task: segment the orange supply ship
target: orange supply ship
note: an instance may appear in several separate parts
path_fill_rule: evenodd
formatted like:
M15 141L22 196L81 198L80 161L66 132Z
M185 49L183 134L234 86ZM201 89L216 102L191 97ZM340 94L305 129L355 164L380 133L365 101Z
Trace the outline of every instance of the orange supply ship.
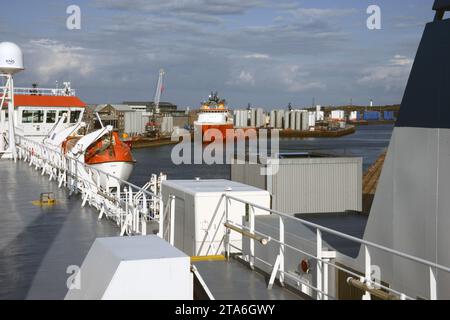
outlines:
M213 142L218 139L217 135L220 133L223 141L225 140L227 129L233 129L233 119L226 105L226 100L218 98L218 92L211 92L208 101L203 102L198 114L198 118L196 122L194 122L194 129L197 133L201 132L203 141L205 143Z
M245 138L245 132L251 128L240 129L235 131L232 115L227 107L225 99L220 99L217 92L212 92L209 97L208 101L203 102L198 114L198 119L194 123L194 130L197 134L201 132L203 143L210 143L217 140L222 140L224 143L230 136L235 139Z

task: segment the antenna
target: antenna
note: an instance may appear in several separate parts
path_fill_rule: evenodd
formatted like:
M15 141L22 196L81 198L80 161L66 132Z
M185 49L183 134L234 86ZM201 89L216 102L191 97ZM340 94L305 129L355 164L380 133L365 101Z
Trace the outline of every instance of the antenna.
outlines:
M444 16L446 11L450 11L450 0L435 0L433 7L433 11L434 9L436 12L435 18L434 20L436 21L443 20Z
M17 159L17 154L15 138L14 109L14 84L13 75L23 70L24 70L23 59L23 54L20 48L16 44L9 42L2 42L0 45L0 77L5 79L5 85L1 87L2 93L0 104L0 158L12 158L16 163ZM4 108L8 107L8 119L6 122L6 113Z

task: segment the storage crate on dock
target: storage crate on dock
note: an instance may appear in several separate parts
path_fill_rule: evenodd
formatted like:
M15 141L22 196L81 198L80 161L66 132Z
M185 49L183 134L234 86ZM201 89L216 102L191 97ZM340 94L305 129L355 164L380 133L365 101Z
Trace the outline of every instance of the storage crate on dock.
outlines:
M365 111L363 117L364 120L369 121L375 121L380 120L380 112L376 111Z

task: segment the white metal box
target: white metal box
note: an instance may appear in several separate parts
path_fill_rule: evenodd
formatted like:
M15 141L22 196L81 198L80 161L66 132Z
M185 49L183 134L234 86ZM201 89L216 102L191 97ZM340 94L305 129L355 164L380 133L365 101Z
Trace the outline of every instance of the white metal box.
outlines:
M222 254L224 249L223 240L225 233L225 200L222 196L226 194L270 209L270 195L267 191L243 184L226 180L168 180L162 182L162 194L164 203L168 205L170 196L175 196L174 233L174 245L187 254L193 256L202 256ZM250 209L243 203L231 200L228 206L229 220L236 224L241 225L242 219ZM242 236L235 232L231 232L230 241L232 245L241 248L242 244ZM269 212L255 208L255 215L267 215Z
M161 238L153 236L148 236L97 238L88 253L75 279L72 283L73 287L68 292L65 299L74 300L132 300L193 300L193 277L190 271L190 258L179 250L175 248Z

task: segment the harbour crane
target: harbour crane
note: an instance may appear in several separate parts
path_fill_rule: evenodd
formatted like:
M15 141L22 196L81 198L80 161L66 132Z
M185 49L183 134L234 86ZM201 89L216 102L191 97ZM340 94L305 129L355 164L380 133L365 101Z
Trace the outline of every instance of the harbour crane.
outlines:
M164 69L160 69L159 74L159 76L156 89L154 100L154 106L155 104L154 112L155 114L159 114L160 112L159 107L161 96L162 93L164 89L163 82L164 77L165 73Z
M160 108L159 108L161 96L163 91L164 91L164 87L163 82L165 73L164 69L160 69L159 74L154 100L154 108L151 116L146 126L146 133L148 137L158 137L160 132L160 125L157 120L157 117L161 116L160 115Z

